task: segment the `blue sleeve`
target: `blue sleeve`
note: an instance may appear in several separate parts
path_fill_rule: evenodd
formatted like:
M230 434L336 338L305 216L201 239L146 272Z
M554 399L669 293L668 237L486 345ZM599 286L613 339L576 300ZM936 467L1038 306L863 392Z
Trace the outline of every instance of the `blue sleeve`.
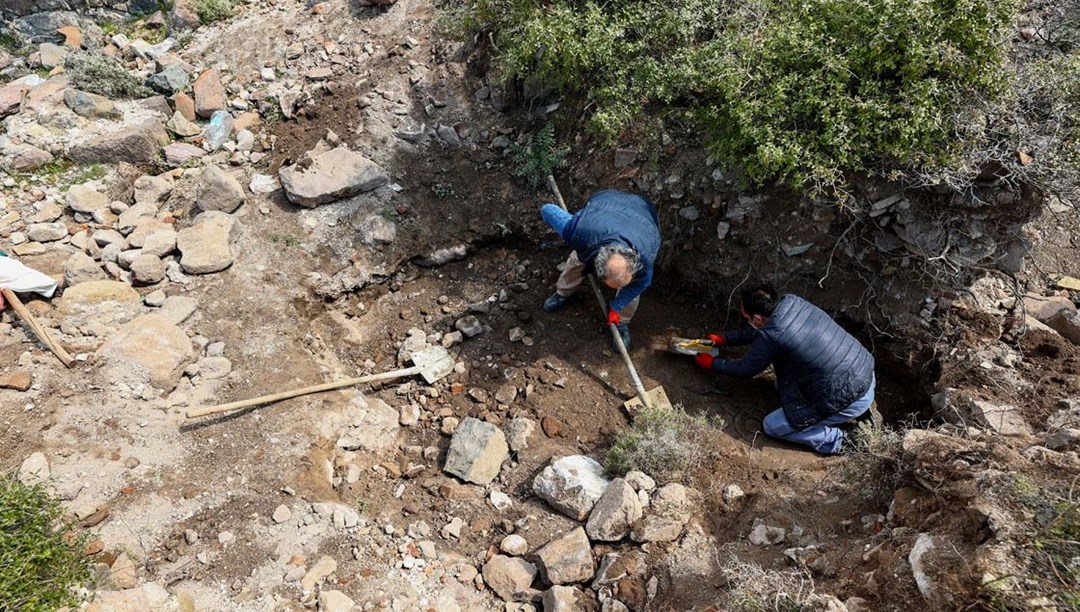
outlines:
M750 344L754 340L756 329L748 325L744 325L734 330L724 333L727 345L740 346Z
M764 371L773 361L777 348L776 344L767 338L758 336L753 342L750 349L742 359L735 360L715 359L713 363L713 370L719 373L740 378L751 378Z
M640 277L636 277L631 283L620 289L614 299L612 299L609 305L610 309L619 312L639 296L651 285L652 275L652 270L651 266L644 269L644 273Z

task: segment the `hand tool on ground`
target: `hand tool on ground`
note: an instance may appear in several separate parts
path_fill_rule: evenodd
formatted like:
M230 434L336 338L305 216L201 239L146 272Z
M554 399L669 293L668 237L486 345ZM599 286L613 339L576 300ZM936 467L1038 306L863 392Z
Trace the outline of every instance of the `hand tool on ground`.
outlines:
M671 352L683 355L695 356L700 353L709 353L715 357L719 352L715 344L712 340L705 338L690 338L672 337L669 342L668 349Z
M623 406L631 416L644 407L660 409L673 409L663 387L659 386L646 392L635 367L627 351L615 324L607 323L615 345L627 368L637 396L624 402ZM597 280L593 274L589 274L588 279L606 320L608 308ZM549 174L547 178L547 183L555 198L558 205L565 211L569 212L562 197L554 176Z
M262 405L304 395L360 384L395 379L420 374L429 385L452 373L455 363L453 358L444 347L434 346L412 354L413 367L346 379L258 397L250 399L209 407L190 410L184 414L188 419Z
M11 304L13 310L31 329L35 334L67 368L71 368L74 363L74 358L58 343L54 340L48 332L33 316L13 291L5 287L1 289L4 300Z

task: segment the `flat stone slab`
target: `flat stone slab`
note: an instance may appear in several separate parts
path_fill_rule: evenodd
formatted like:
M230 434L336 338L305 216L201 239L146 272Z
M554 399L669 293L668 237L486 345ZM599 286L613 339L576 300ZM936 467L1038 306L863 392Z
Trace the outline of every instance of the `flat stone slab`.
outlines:
M387 183L389 178L386 172L378 165L364 156L343 147L339 147L315 156L295 165L282 168L279 173L281 183L289 200L295 204L311 208L342 198L373 190Z

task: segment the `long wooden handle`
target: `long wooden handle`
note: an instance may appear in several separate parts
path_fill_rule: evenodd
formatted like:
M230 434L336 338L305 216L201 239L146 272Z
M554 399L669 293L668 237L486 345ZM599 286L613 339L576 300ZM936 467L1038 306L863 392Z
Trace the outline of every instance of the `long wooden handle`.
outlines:
M190 419L217 413L227 412L249 407L267 404L304 395L360 384L409 376L419 373L423 369L419 366L412 367L375 374L351 378L258 397L214 406L190 410L185 413L186 418Z
M615 324L608 324L615 345L622 358L631 378L635 390L644 407L651 407L651 404L635 367L627 351ZM607 313L607 305L595 276L591 274L587 276L602 311L602 315L606 321ZM547 181L549 188L553 193L558 204L564 211L569 212L553 175L547 175Z
M31 329L35 334L67 368L71 368L75 360L61 345L54 340L48 332L33 316L12 290L8 288L1 288L2 295L16 313Z

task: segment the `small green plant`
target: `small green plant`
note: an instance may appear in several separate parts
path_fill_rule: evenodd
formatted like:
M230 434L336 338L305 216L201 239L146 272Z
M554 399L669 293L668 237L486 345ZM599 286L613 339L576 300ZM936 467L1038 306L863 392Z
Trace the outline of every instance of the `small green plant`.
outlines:
M565 167L567 163L568 147L557 147L553 125L549 123L528 138L525 144L514 143L511 148L514 165L512 172L514 176L525 178L533 188L538 188L545 184L546 178L559 168Z
M82 554L88 535L74 535L71 524L63 520L63 511L59 501L48 494L42 485L26 486L11 474L0 476L0 610L49 611L66 606L74 608L81 602L76 590L91 579L91 559Z
M272 243L279 244L283 244L288 247L293 248L299 248L302 243L297 237L289 234L282 235L276 234L272 234L270 238Z
M105 20L98 25L101 27L103 34L110 37L116 34L120 31L119 25L115 21L111 20Z
M392 207L387 206L383 208L380 212L380 216L388 221L395 222L398 218L398 214L396 210Z
M448 198L452 198L456 196L456 192L452 185L441 183L435 183L432 187L432 191L437 197L443 199Z
M78 51L67 55L64 62L65 70L74 86L78 89L111 98L138 98L150 96L153 92L141 83L139 79L130 73L118 62L98 53Z
M672 409L654 408L645 408L636 415L630 428L620 431L605 456L605 469L610 475L621 476L632 470L639 470L659 480L670 480L700 464L710 453L710 440L724 424L722 418L688 415L680 405Z
M11 53L18 53L21 48L19 41L15 36L7 33L0 34L0 48L4 49Z
M207 24L222 20L231 16L233 8L233 4L232 0L196 0L195 5L195 10L200 20L203 24Z
M363 514L367 508L367 502L360 497L358 495L355 500L355 505L358 513Z

